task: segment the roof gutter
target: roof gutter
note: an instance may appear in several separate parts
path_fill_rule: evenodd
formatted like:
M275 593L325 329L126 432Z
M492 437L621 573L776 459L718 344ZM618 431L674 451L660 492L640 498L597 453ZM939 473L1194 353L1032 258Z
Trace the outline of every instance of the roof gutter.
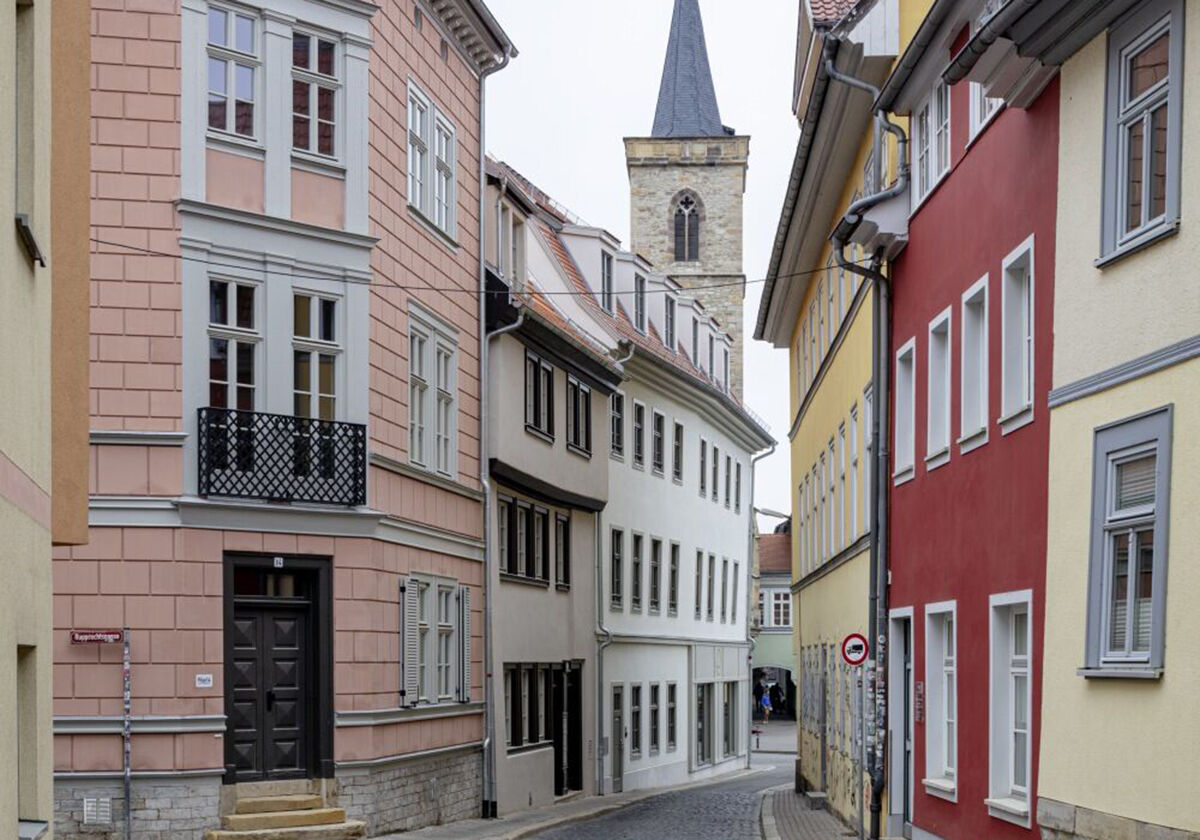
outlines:
M874 735L868 762L872 788L870 807L870 838L881 836L882 799L885 783L885 754L887 666L885 631L887 624L887 566L888 434L890 318L888 278L880 271L881 255L875 254L869 267L864 267L846 258L844 250L867 209L902 194L907 189L910 173L907 149L908 141L904 130L890 121L886 109L876 104L877 132L887 131L897 137L899 168L897 180L891 187L853 202L837 225L830 239L840 268L865 277L873 283L872 385L873 395L872 438L875 443L871 468L874 515L871 519L869 606L869 636L873 658L867 662L867 687L873 687L874 715L867 732ZM878 89L863 80L839 73L834 65L835 53L827 52L826 69L831 79L871 94L878 104L880 97Z
M875 104L876 111L891 111L900 93L906 85L929 46L933 41L946 16L959 0L935 0L876 99Z
M1000 38L1013 24L1043 0L1010 0L992 15L951 61L950 65L942 72L942 79L948 85L953 85L965 78L970 71L996 40Z

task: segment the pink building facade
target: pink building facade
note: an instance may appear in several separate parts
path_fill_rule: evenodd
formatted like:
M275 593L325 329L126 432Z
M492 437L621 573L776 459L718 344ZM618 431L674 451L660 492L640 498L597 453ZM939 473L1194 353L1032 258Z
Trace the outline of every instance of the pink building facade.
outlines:
M123 825L120 647L71 646L68 630L129 627L132 643L134 837L199 838L235 809L239 791L311 793L371 834L475 816L482 800L484 512L479 460L481 147L484 80L516 51L479 0L286 0L228 3L211 0L92 0L92 198L90 543L58 551L54 565L56 832L59 837L120 835Z

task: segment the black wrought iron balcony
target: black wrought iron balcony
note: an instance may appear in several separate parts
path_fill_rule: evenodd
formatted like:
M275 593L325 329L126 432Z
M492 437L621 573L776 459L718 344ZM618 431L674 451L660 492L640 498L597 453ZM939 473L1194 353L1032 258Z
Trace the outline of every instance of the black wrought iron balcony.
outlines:
M205 407L198 411L199 495L204 496L223 496L294 502L309 502L354 506L366 504L366 425L328 421L285 415Z

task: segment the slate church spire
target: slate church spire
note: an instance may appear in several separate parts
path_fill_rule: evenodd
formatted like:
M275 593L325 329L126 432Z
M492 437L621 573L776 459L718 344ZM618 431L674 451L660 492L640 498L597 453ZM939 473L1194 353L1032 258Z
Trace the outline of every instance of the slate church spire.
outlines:
M709 63L698 0L675 0L671 26L651 137L659 138L674 137L701 137L722 136L728 133L722 125Z

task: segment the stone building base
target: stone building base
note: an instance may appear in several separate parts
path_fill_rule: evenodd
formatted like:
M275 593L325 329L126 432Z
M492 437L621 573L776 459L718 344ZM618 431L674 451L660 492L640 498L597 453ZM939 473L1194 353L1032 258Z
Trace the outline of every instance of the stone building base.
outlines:
M134 778L132 788L132 840L202 840L205 830L219 828L220 775L193 777L170 777ZM55 780L54 792L55 800L54 835L57 840L124 840L125 804L122 779L60 779ZM84 824L84 798L109 798L111 802L111 822L99 824Z
M1144 822L1042 797L1038 797L1037 819L1043 840L1200 840L1200 831L1191 831Z
M421 757L401 758L394 762L371 767L339 768L336 777L336 803L346 811L348 820L362 820L367 826L366 836L417 829L480 816L482 801L482 753L478 745L467 749Z

